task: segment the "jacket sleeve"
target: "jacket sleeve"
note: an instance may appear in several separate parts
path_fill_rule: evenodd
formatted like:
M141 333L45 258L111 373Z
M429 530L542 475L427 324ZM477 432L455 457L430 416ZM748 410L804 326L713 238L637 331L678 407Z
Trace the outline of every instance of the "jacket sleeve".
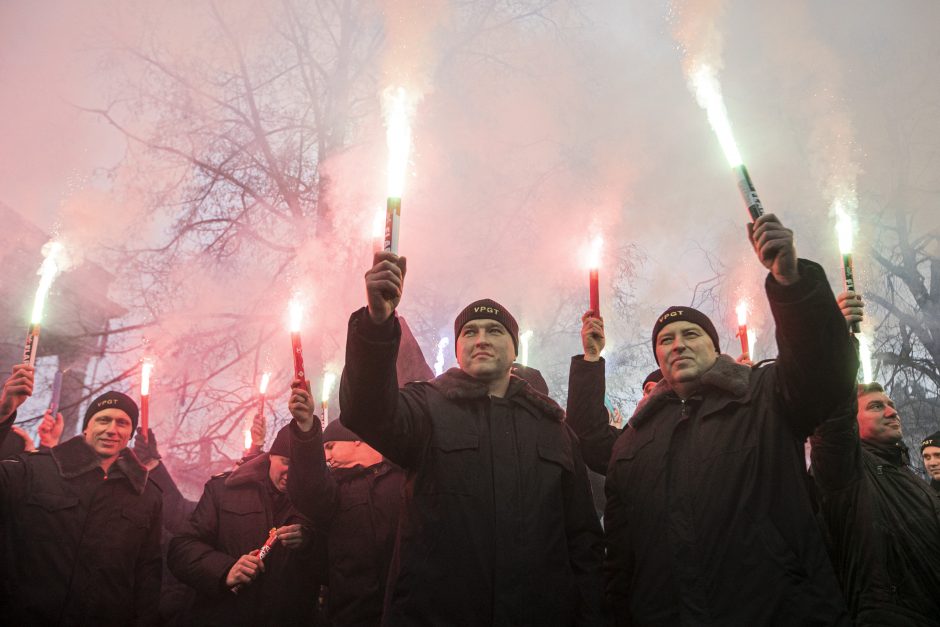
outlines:
M857 419L857 399L853 398L817 427L810 439L811 449L811 467L814 480L821 493L826 494L840 490L864 478L864 464L862 458Z
M603 533L596 512L586 468L578 449L577 437L571 429L567 427L573 459L573 472L570 483L567 487L565 521L570 564L578 589L579 605L577 626L593 625L601 626L605 624L602 571L604 551Z
M784 286L776 282L772 275L767 275L766 290L776 325L778 398L784 416L796 436L802 440L809 436L818 424L833 414L854 391L858 360L845 323L821 265L800 258L798 265L800 280L792 285Z
M605 389L605 361L602 357L597 363L584 360L582 354L572 357L569 372L568 402L566 410L568 423L578 437L581 455L589 468L598 474L605 475L613 446L620 432L617 428L609 424L609 413L604 403Z
M614 468L605 481L606 504L604 522L607 541L607 550L604 567L606 579L606 595L607 605L613 616L613 623L619 627L629 627L632 623L630 612L630 587L635 567L635 561L630 536L629 522L626 507L620 497L620 481Z
M150 478L162 490L163 500L163 528L172 533L180 533L186 521L195 508L196 503L185 498L178 488L164 463L160 461L149 474Z
M162 533L162 513L163 505L160 499L155 498L146 540L137 558L135 569L135 599L136 613L135 624L140 627L147 626L155 627L160 624L158 608L161 594L163 559L160 545Z
M337 495L336 483L332 477L326 463L323 447L320 420L314 420L314 427L307 433L302 432L292 420L289 429L290 441L290 470L288 474L287 485L288 494L293 505L298 511L310 520L316 530L326 531L329 527L335 512Z
M395 316L381 326L371 323L366 307L351 315L348 329L345 364L340 387L341 422L384 456L402 468L413 468L419 464L424 448L429 440L431 428L424 397L425 384L410 385L399 391L396 370L396 361L401 333L400 324Z
M167 558L168 567L176 578L204 594L215 595L225 591L224 580L228 572L240 556L234 557L215 549L218 535L218 514L220 506L213 479L208 483L200 500L181 533L175 536L170 543Z

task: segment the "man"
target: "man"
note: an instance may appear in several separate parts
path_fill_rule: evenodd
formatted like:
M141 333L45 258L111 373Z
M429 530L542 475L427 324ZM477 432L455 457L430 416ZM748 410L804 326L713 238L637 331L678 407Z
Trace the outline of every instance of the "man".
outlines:
M642 398L645 399L653 390L656 386L663 378L661 370L657 368L657 369L649 373L642 383Z
M286 493L291 452L288 432L285 426L277 435L269 453L255 457L231 471L214 476L206 485L202 496L184 529L170 543L166 562L176 578L194 588L197 594L191 613L192 625L298 626L314 624L321 574L317 558L322 556L322 550L314 540L309 522L292 505ZM272 528L276 530L277 542L264 561L257 554Z
M408 473L395 556L391 567L383 625L575 625L602 624L599 570L602 553L601 533L575 437L566 425L562 408L511 373L518 342L518 324L503 306L489 299L466 306L454 322L458 366L429 382L412 383L399 390L394 364L401 330L395 312L401 298L406 259L382 251L366 275L368 306L351 315L340 398L343 424Z
M858 385L857 391L818 428L811 438L812 467L819 494L820 508L830 539L833 562L855 624L862 626L913 626L940 625L940 499L928 484L913 473L908 465L907 449L902 440L902 423L893 403L878 382ZM850 292L840 295L840 303L847 322L862 321L862 300Z
M925 468L931 481L931 485L940 495L940 430L924 438L921 444L921 452Z
M690 307L670 307L655 321L651 338L653 351L665 378L639 406L615 444L607 471L605 525L608 535L607 594L619 625L848 625L847 615L804 484L803 439L852 389L857 361L822 267L797 258L792 234L770 213L748 225L748 235L761 263L770 271L765 287L775 320L780 357L774 364L751 369L720 353L719 338L709 317ZM603 379L603 370L598 366L592 376Z
M161 563L159 544L162 496L127 445L138 419L138 409L132 398L112 390L92 401L84 414L83 433L51 449L23 455L0 463L0 526L3 530L2 589L0 596L0 614L7 625L157 625L157 605L160 593ZM0 405L0 439L7 437L18 407L32 392L33 368L18 364L5 384Z
M398 527L401 492L405 479L404 471L388 462L376 451L335 419L321 434L320 422L314 414L313 399L301 381L294 380L289 408L294 418L291 429L292 464L288 479L288 492L295 506L326 534L329 560L328 617L332 627L366 627L380 625L386 582Z

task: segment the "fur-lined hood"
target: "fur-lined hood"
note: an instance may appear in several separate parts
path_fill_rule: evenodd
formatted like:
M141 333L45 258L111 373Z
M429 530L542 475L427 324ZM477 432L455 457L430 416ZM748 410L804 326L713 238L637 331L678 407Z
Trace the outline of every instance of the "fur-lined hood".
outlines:
M485 383L471 376L458 368L452 368L428 383L448 399L454 401L482 399L488 397L488 389ZM559 422L564 421L565 412L553 399L537 391L523 379L516 375L511 375L510 383L506 398L518 400L529 404L538 412Z
M87 444L82 436L77 436L51 449L50 453L58 469L59 473L63 478L72 479L100 467L100 459L93 448ZM125 448L121 452L115 464L127 479L137 494L142 494L148 481L149 472L139 461L136 456L130 448Z
M734 359L727 355L721 353L713 366L702 375L701 380L704 386L714 388L734 399L744 400L749 392L752 367L737 363ZM654 388L647 397L641 400L630 420L634 424L645 420L670 399L676 396L670 384L666 379L662 379Z

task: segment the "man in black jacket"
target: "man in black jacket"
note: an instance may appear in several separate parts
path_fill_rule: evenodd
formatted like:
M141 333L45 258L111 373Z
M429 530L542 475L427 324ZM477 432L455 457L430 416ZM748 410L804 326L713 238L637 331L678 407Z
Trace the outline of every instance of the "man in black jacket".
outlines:
M286 493L290 452L289 435L285 426L278 434L268 454L262 454L228 472L217 475L207 482L203 495L182 531L170 543L166 564L176 577L196 590L197 596L190 616L193 626L305 626L314 623L322 568L322 544L315 541L308 520L293 507ZM258 551L272 528L276 529L277 541L265 560L259 558Z
M670 307L654 323L652 346L664 378L642 402L615 443L607 471L605 525L608 535L607 594L619 625L847 625L847 613L818 528L804 482L803 439L853 389L856 358L821 266L797 259L792 234L770 213L749 224L748 233L760 261L770 270L765 286L776 324L780 358L772 365L754 369L720 353L719 338L709 318L691 307ZM603 361L596 361L573 373L569 393L585 399L569 408L569 420L594 426L594 432L606 438L608 431L603 412ZM593 389L593 396L581 394L577 387Z
M925 468L934 490L940 494L940 430L924 438L921 444L921 453Z
M82 434L48 450L23 455L0 462L0 527L3 531L2 585L0 613L6 625L157 625L157 605L160 593L161 563L159 544L161 517L161 495L130 449L125 448L138 419L137 405L128 396L111 390L95 399L86 410ZM0 397L0 440L6 437L15 418L16 410L32 390L33 368L17 364Z
M366 275L368 306L354 313L350 319L344 372L340 392L343 424L408 473L395 557L391 566L383 625L581 625L602 624L599 569L602 556L601 534L575 435L566 427L562 408L511 373L518 339L518 326L505 308L491 300L477 301L463 310L454 322L458 366L431 381L410 384L399 390L394 366L401 331L395 312L401 297L406 260L387 252L376 254L376 263Z
M328 618L332 627L374 627L380 625L389 566L394 548L405 474L335 419L321 434L320 422L314 414L312 398L301 382L295 380L289 405L294 420L291 429L291 471L288 478L288 492L294 505L326 534L329 563Z
M830 539L833 562L855 624L861 626L940 626L940 499L928 485L910 469L907 449L902 440L902 423L893 403L878 383L861 384L848 401L818 428L810 439L813 474L819 492L820 508ZM847 322L861 322L863 305L853 292L841 294L839 300Z

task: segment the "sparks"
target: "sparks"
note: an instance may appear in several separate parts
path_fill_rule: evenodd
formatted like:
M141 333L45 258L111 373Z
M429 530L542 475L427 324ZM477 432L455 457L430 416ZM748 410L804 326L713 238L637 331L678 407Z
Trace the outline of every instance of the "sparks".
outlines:
M748 306L746 301L742 300L736 307L737 320L739 326L745 326L747 323Z
M244 449L247 450L251 449L252 445L252 438L251 431L247 428L244 432Z
M141 373L141 388L140 390L141 396L148 396L150 393L150 380L153 367L152 361L146 359L142 362Z
M755 361L754 356L756 353L755 345L756 347L756 331L748 327L746 333L748 341L749 351L749 355L752 361Z
M325 371L321 390L322 394L322 402L326 404L332 392L336 379L336 375L331 371Z
M842 199L836 199L833 204L834 211L836 215L836 228L839 244L841 254L848 254L852 252L853 244L854 222L852 217L846 209L845 204Z
M411 126L411 121L414 111L413 103L409 98L405 89L400 86L396 88L387 88L383 94L383 107L387 132L388 168L387 190L389 198L401 198L403 191L412 143Z
M595 270L599 268L601 264L603 245L603 237L597 234L592 241L588 250L587 259L588 268Z
M530 342L534 332L530 329L525 331L519 336L520 348L520 353L519 362L524 366L528 366Z
M372 229L372 239L381 241L384 237L385 232L386 210L379 208L376 212L373 222Z
M702 108L706 110L709 122L719 141L730 167L734 168L743 164L742 158L734 138L726 107L722 96L721 89L716 72L713 67L707 64L699 64L696 70L691 73L690 79L697 101Z
M443 337L438 341L437 354L434 369L435 367L435 374L439 376L443 373L444 359L444 350L449 344L449 338Z
M37 324L41 323L45 303L47 295L56 276L60 270L57 258L63 248L62 243L51 241L43 249L44 258L39 271L40 277L40 282L35 295L33 310L30 322L33 324Z

